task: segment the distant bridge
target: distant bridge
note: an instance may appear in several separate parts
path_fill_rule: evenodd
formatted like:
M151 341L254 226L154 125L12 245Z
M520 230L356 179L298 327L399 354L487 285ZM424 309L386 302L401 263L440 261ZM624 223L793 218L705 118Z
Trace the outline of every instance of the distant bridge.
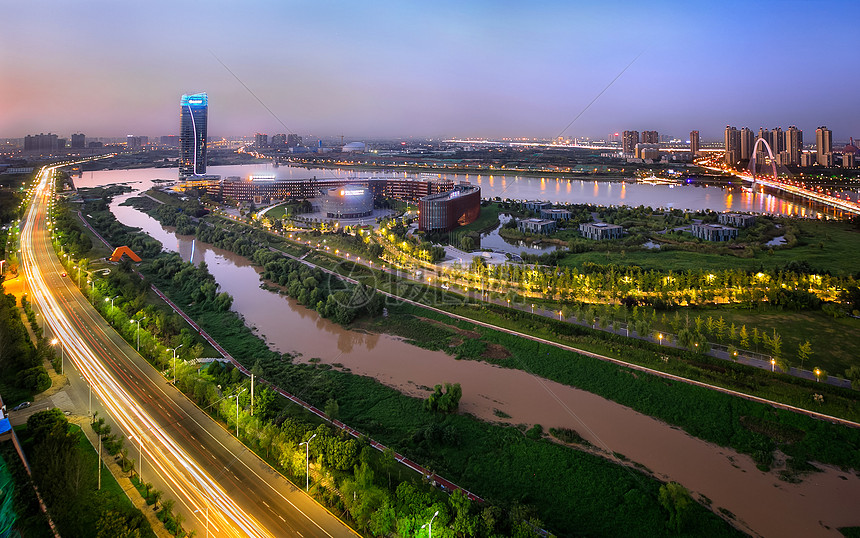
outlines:
M860 204L823 193L808 189L782 181L778 175L776 162L772 150L767 141L760 137L756 141L751 155L749 168L746 172L736 171L735 175L755 185L762 185L783 192L814 201L818 203L856 215L860 215ZM770 160L773 176L771 180L756 173L757 154L760 143L764 145Z

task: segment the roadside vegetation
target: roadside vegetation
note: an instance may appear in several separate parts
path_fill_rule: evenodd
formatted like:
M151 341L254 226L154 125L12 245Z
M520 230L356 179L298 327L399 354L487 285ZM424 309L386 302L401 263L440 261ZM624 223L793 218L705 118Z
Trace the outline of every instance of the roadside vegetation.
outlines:
M71 425L58 408L37 412L29 418L25 429L20 430L18 434L33 469L33 479L61 535L71 537L89 537L106 538L120 536L154 537L151 527L141 512L133 506L109 471L102 471L102 489L97 490L98 456L77 426Z
M314 478L321 498L330 500L338 510L346 510L358 527L372 533L393 524L391 532L409 535L438 508L441 513L434 526L442 536L446 527L457 528L458 518L470 527L472 535L531 535L540 521L564 534L618 534L619 528L629 535L662 534L670 516L658 500L660 483L642 474L548 440L541 435L527 437L518 428L487 424L468 416L425 409L421 399L410 398L371 379L359 377L321 365L294 365L290 356L272 352L230 311L219 311L216 299L192 298L207 280L199 267L191 271L166 253L141 266L143 272L178 304L189 305L186 311L247 368L317 407L336 412L338 418L403 453L427 467L492 500L488 506L478 506L441 493L437 488L421 486L422 478L414 476L390 487L386 467L374 467L370 451L362 462L363 448L356 452L359 462L341 471L334 468L330 489L323 474ZM283 279L282 285L300 295L314 290L303 283L315 275L305 266L282 263L275 257L264 261L271 277ZM695 515L682 530L689 535L734 535L734 529L697 503L689 507ZM141 323L141 350L153 353L153 361L163 356L158 327L148 321ZM251 446L264 441L266 425L249 421L245 410L240 409L239 425ZM314 420L278 400L274 417L301 416L310 424L297 430L304 434L315 431ZM202 372L193 367L187 375L219 378L223 395L236 388L225 387L224 373L210 372L211 366ZM400 488L425 490L411 503L401 501ZM319 469L326 469L327 457L321 452L314 457ZM235 426L235 408L221 419ZM611 522L601 515L613 509L618 517ZM217 396L217 388L213 394L193 392L193 398ZM219 234L218 226L197 228ZM105 310L111 307L96 298L95 303ZM297 468L295 447L289 462ZM268 253L257 244L254 252ZM152 340L155 350L144 345Z

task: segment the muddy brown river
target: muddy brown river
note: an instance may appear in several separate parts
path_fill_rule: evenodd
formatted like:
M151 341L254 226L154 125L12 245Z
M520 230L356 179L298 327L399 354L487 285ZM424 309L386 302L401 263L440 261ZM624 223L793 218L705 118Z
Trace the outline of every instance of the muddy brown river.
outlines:
M460 410L489 421L501 421L493 412L497 409L511 416L503 422L572 428L608 455L615 451L647 467L661 480L674 480L735 514L740 527L757 536L841 536L836 527L860 526L860 479L855 473L822 466L823 472L807 475L801 484L790 484L779 480L774 472L761 473L748 456L698 440L674 427L587 392L522 372L473 361L459 361L444 353L421 349L388 335L368 334L347 330L286 298L260 288L259 275L246 259L198 242L194 248L194 262L205 260L223 290L234 296L233 308L278 351L300 353L303 361L315 357L328 364L339 363L360 375L370 376L411 396L427 396L421 387L443 382L459 382L464 390ZM176 236L148 216L132 208L119 206L120 197L111 206L118 219L128 225L137 226L188 260L192 249L191 238Z

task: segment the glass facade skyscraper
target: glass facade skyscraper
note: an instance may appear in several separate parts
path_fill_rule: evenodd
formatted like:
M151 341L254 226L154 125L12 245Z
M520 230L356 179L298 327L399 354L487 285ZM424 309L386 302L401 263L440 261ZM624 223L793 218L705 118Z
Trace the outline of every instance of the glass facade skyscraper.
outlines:
M203 175L206 171L207 153L206 149L207 133L208 97L206 93L182 95L181 102L180 125L180 133L179 178L184 179L194 175Z

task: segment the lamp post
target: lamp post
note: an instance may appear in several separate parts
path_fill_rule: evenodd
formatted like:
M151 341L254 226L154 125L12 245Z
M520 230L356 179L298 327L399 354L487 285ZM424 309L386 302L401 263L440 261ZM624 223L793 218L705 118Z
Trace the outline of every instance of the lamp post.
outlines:
M136 323L137 325L137 349L139 352L140 341L140 337L139 333L140 329L140 324L142 320L136 320L132 319L131 321L130 319L130 323Z
M304 445L306 446L306 491L310 490L309 489L309 445L312 440L318 434L313 434L308 440L307 442L300 443L299 446Z
M438 516L439 511L437 510L432 517L429 523L422 525L421 529L425 528L426 526L428 529L428 538L432 538L432 521L436 518L434 517Z
M772 372L775 372L775 359L771 359L771 362L770 360L772 367Z
M173 383L175 386L176 380L176 359L177 355L176 355L178 348L182 347L183 343L179 345L174 348L169 348L173 353Z
M819 368L815 368L814 373L816 377L817 382L820 382L820 377L821 371Z
M105 298L105 302L106 302L110 301L112 310L114 307L114 299L120 297L118 296L120 295L109 298Z
M209 536L209 504L207 500L206 505L206 537L208 538ZM196 513L200 512L202 513L200 509L197 509L193 512Z
M659 345L663 346L662 345L662 343L663 337L664 337L662 333L658 333L658 337Z
M136 439L134 435L129 435L129 439L133 440L137 440L139 444L139 463L138 476L140 481L143 482L142 473L143 462L142 453L142 435L138 435Z
M234 396L236 400L236 436L238 439L239 433L239 395L247 390L248 389L243 389L240 391Z

